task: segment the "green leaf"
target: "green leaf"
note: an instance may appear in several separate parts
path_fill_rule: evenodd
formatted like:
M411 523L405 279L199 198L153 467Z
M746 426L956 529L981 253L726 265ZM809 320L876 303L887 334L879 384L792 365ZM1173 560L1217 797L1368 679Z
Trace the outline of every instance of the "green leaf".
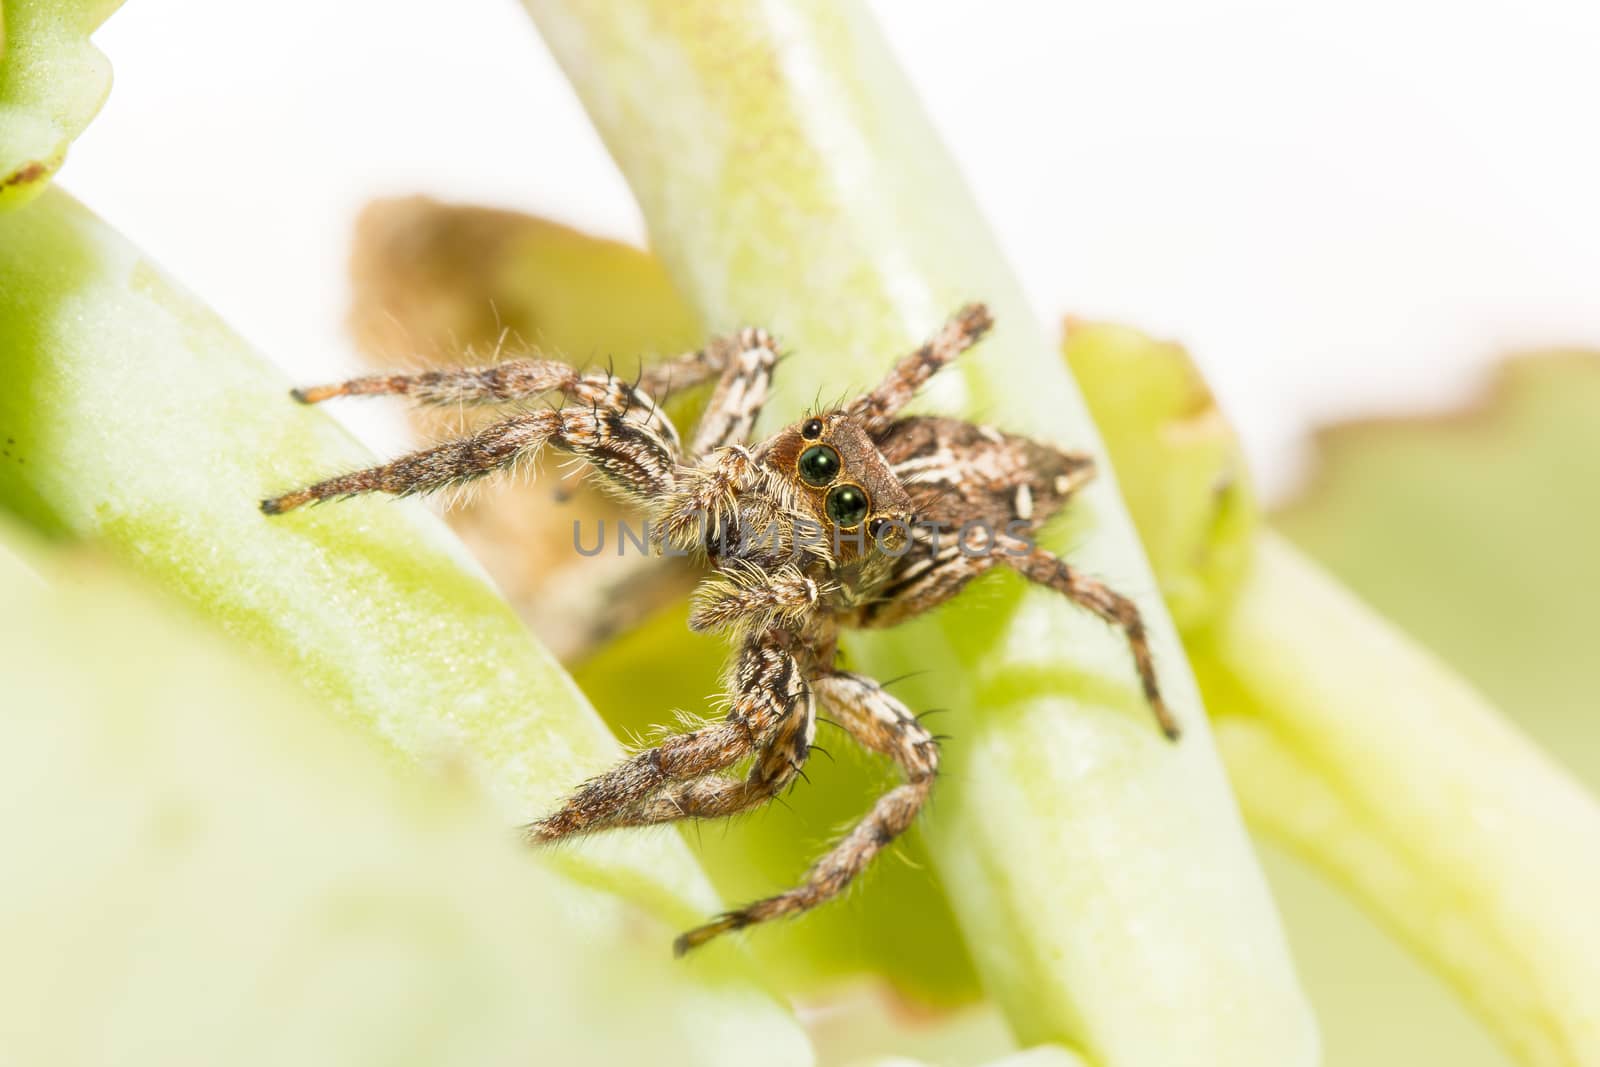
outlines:
M1132 332L1093 328L1066 345L1075 367L1098 364L1103 372L1082 377L1131 489L1148 542L1182 548L1164 555L1163 587L1198 590L1185 639L1217 725L1232 779L1251 822L1322 868L1447 977L1527 1063L1576 1065L1600 1054L1591 991L1600 987L1597 928L1568 921L1600 894L1600 806L1463 683L1272 534L1248 536L1249 524L1231 521L1235 503L1211 491L1233 450L1225 428L1205 412L1203 384L1176 389L1192 372L1182 351ZM1467 491L1480 492L1502 439L1475 437L1460 469L1451 473L1440 449L1396 449L1393 440L1375 442L1362 474L1343 483L1378 486L1366 525L1368 556L1384 557L1392 534L1432 492L1421 483L1433 479L1462 490L1455 521L1467 519ZM1533 417L1548 448L1512 448L1544 495L1584 494L1551 482L1550 473L1593 425L1593 393L1570 381L1563 398L1585 397ZM1432 596L1484 632L1501 633L1500 615L1464 606L1446 587ZM1207 571L1195 564L1238 558L1247 566L1222 568L1222 584L1182 580ZM1520 513L1569 522L1576 517L1526 499ZM1408 584L1404 551L1385 581ZM1558 550L1563 540L1530 534L1518 544L1541 543ZM1351 501L1335 499L1330 512L1344 516ZM1499 474L1516 464L1503 455Z
M211 313L67 195L53 190L29 207L0 217L0 343L9 387L0 395L0 504L51 535L95 540L241 642L272 657L282 671L347 719L385 741L397 762L463 763L488 786L505 823L528 819L577 781L614 761L618 748L569 678L533 640L440 522L415 501L365 500L269 520L255 506L265 494L371 460L324 415L291 402L285 383ZM622 895L643 912L676 926L697 921L719 904L680 840L670 835L617 835L581 850L557 850L550 861L571 876ZM806 1062L803 1037L781 1008L740 985L741 960L726 952L680 972L686 987L732 989L723 1008L787 1062ZM721 1024L702 1019L708 1038Z
M1600 898L1600 804L1463 682L1275 536L1263 535L1235 608L1192 648L1235 786L1253 823L1281 839L1336 879L1448 978L1525 1063L1574 1066L1600 1058L1600 1017L1594 1012L1594 990L1600 989L1600 924L1574 920Z
M274 666L247 655L93 561L21 546L33 572L5 550L14 533L0 522L0 673L7 688L0 746L0 834L6 842L6 877L0 880L0 1045L13 1063L237 1064L309 1062L368 1064L649 1062L653 1064L808 1062L802 1047L773 1031L770 1003L747 987L686 972L662 948L675 929L617 897L573 881L507 834L496 812L460 778L401 775L370 737L337 722Z
M1600 482L1600 360L1594 353L1550 352L1517 358L1505 364L1490 387L1468 409L1439 416L1370 420L1336 426L1321 434L1311 484L1274 518L1274 525L1359 595L1478 687L1554 760L1594 791L1600 791L1600 717L1594 714L1600 667L1592 653L1592 604L1600 579L1592 546L1600 541L1600 499L1590 488ZM1544 865L1523 872L1530 881L1566 877L1583 868L1553 853ZM1352 986L1336 1007L1373 1017ZM1420 1026L1415 1015L1389 1025L1402 1034ZM1459 1052L1444 1052L1436 1030L1431 1051L1465 1063ZM1540 1019L1562 1020L1559 1008L1540 1004ZM1550 1050L1549 1062L1580 1062ZM1394 1006L1396 983L1391 979L1386 1003ZM1491 986L1479 998L1492 1001L1500 992ZM1583 856L1583 846L1574 840L1567 851ZM1349 955L1342 950L1317 948L1319 954ZM1560 980L1545 979L1540 986L1559 988ZM1292 921L1297 902L1284 902ZM1569 1010L1587 1011L1580 999Z
M111 70L106 58L89 43L88 36L121 4L121 0L6 0L0 13L0 211L22 205L43 190L63 161L68 147L101 108L110 90Z
M889 634L852 637L848 651L879 677L929 670L898 690L913 706L954 708L945 778L922 830L983 980L1023 1041L1071 1040L1106 1064L1209 1062L1286 1065L1314 1061L1317 1044L1269 900L1205 729L1196 690L1109 473L1049 542L1135 596L1149 621L1166 687L1189 734L1170 747L1149 723L1122 640L1057 597L998 575L945 611ZM863 9L856 6L680 0L618 6L531 0L528 5L640 200L655 249L710 329L763 322L799 355L786 365L766 425L792 417L816 396L862 387L966 300L986 300L1000 324L977 356L929 390L928 408L977 413L1008 428L1099 451L1090 419Z
M1374 420L1336 427L1321 434L1310 486L1273 517L1273 525L1360 596L1460 672L1593 790L1600 791L1600 657L1594 656L1594 602L1600 586L1600 417L1600 354L1551 352L1511 360L1472 409L1434 418Z

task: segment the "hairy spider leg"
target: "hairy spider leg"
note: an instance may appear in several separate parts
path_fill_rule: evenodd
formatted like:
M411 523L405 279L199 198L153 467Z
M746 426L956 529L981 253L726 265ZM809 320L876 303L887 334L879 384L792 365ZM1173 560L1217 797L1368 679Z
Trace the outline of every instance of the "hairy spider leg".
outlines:
M747 443L756 420L768 398L772 376L779 357L775 342L764 330L745 329L723 346L732 350L726 358L724 369L697 427L690 449L692 455L703 456L721 447Z
M1002 537L999 559L1030 580L1052 589L1121 630L1130 649L1145 697L1164 735L1170 740L1179 740L1181 727L1162 698L1144 621L1136 605L1098 580L1085 575L1049 551L1017 542L1006 543Z
M983 304L972 304L964 307L948 320L933 337L913 352L899 360L875 389L852 402L845 410L850 418L860 423L868 433L877 436L931 377L978 341L993 326L993 318Z
M878 799L868 814L841 840L811 867L798 887L725 913L679 937L673 945L678 956L728 931L799 914L838 896L888 844L909 828L930 794L939 766L938 743L904 705L869 677L845 672L831 672L814 679L811 686L840 723L862 746L895 760L907 779Z
M778 792L803 767L814 731L811 690L781 631L771 631L748 638L726 679L733 703L725 719L670 738L631 757L580 787L555 812L525 828L531 841L548 841L611 827L730 813L739 802L749 806ZM755 753L758 758L741 788L735 780L705 778Z

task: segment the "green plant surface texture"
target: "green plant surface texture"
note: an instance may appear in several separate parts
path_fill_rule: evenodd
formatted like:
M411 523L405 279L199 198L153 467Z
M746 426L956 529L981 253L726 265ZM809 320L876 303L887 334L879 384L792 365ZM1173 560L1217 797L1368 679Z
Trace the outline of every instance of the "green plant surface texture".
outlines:
M925 671L897 688L911 706L953 708L945 778L922 832L982 978L1023 1042L1069 1041L1103 1064L1314 1063L1318 1043L1268 896L1210 741L1191 677L1108 471L1050 543L1137 598L1149 621L1167 689L1188 736L1169 746L1151 724L1121 639L1052 594L997 575L936 616L872 639L851 637L851 662L883 678ZM1099 449L1087 414L862 8L846 4L663 2L613 6L534 1L527 4L639 198L656 248L680 288L713 331L755 321L772 327L791 351L765 426L795 417L819 390L834 397L864 386L965 300L987 300L1000 324L979 353L928 391L926 408L971 413L1080 448Z
M1320 436L1313 476L1305 491L1273 515L1273 526L1361 597L1459 671L1593 791L1600 791L1600 656L1596 656L1595 600L1600 594L1600 386L1600 353L1572 351L1534 354L1510 359L1471 408L1445 416L1360 422L1331 428Z
M1507 361L1479 397L1463 410L1439 416L1371 420L1334 426L1320 435L1310 485L1272 517L1275 528L1487 695L1557 763L1569 770L1594 794L1600 790L1600 662L1593 654L1592 604L1600 589L1600 574L1592 548L1600 538L1600 384L1600 357L1592 352L1539 352ZM1342 1010L1332 990L1317 998L1320 1010Z
M1418 1064L1442 1063L1457 1067L1508 1067L1517 1062L1473 1008L1427 959L1398 937L1361 900L1300 855L1290 854L1281 840L1259 831L1255 841L1288 931L1299 972L1316 1009L1324 1040L1325 1067L1414 1067Z
M489 788L504 826L530 818L573 784L616 760L618 748L566 673L538 646L440 521L415 501L361 500L268 520L255 507L260 496L372 460L324 415L291 402L285 383L216 317L66 194L49 190L35 204L0 217L0 349L10 386L0 398L0 505L50 536L94 540L242 643L258 650L342 717L381 738L400 763L463 764ZM596 908L606 892L622 894L665 954L674 929L699 920L720 904L679 838L668 834L605 838L582 850L552 850L546 862L595 888ZM712 1009L734 1049L756 1038L780 1062L805 1063L810 1056L795 1022L749 981L744 959L726 952L680 972L686 996L699 989Z
M755 1022L762 1012L734 989L695 980L661 948L671 931L617 896L597 893L553 870L505 833L497 813L462 777L401 775L370 737L336 720L269 662L251 657L96 560L19 544L9 524L0 524L0 675L6 679L6 743L0 746L0 826L7 848L6 877L0 880L0 930L8 965L0 969L0 1043L8 1063L420 1065L633 1062L696 1067L704 1063L804 1062Z
M1230 566L1221 598L1193 615L1185 640L1213 714L1231 776L1249 819L1331 876L1449 980L1524 1063L1574 1066L1600 1060L1600 925L1572 921L1600 892L1600 804L1468 685L1271 532L1247 540L1243 578ZM1200 489L1232 485L1225 446L1193 433L1201 391L1175 388L1194 373L1183 350L1126 329L1095 327L1068 332L1064 350L1086 387L1125 478L1164 487L1161 495L1135 490L1136 514L1151 542L1180 549L1160 555L1182 579L1198 562L1234 558L1238 525L1227 489L1212 494L1210 520L1198 503ZM1576 517L1538 498L1583 494L1582 468L1554 462L1593 431L1593 381L1579 377L1563 388L1549 383L1513 417L1501 412L1499 434L1458 434L1409 457L1378 442L1364 457L1375 478L1416 479L1408 490L1391 483L1369 523L1418 521L1418 508L1388 510L1407 494L1428 500L1427 481L1465 488L1488 474L1531 476L1542 488L1517 514L1564 525ZM1194 443L1190 458L1162 457L1161 441ZM1507 447L1508 424L1546 445ZM1198 481L1187 490L1166 479L1185 470ZM1460 611L1458 595L1437 587L1432 595ZM1465 521L1465 501L1434 519ZM1496 613L1470 614L1493 634ZM1382 536L1372 530L1367 548L1380 556ZM1564 532L1551 542L1581 556Z
M111 68L104 55L89 42L89 35L120 6L121 0L5 0L0 6L0 212L22 205L43 190L62 163L70 143L84 130L103 104L110 90Z
M1600 925L1581 919L1600 896L1600 804L1463 681L1277 537L1263 534L1252 570L1233 610L1195 649L1194 661L1217 719L1217 731L1242 803L1253 822L1320 866L1443 972L1524 1063L1569 1067L1600 1062Z
M1086 1067L1085 1061L1067 1050L1058 1046L1036 1046L1029 1049L987 1061L982 1067ZM922 1061L895 1056L852 1061L850 1067L927 1067Z

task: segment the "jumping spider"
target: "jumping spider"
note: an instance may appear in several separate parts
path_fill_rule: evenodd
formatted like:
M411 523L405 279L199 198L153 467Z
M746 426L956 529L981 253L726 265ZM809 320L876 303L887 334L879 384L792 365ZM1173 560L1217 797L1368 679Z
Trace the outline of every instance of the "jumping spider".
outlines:
M713 573L698 591L690 627L732 632L739 648L726 680L731 708L725 718L668 738L580 786L556 811L525 829L536 843L604 829L731 815L763 804L792 782L809 756L818 698L861 745L898 762L906 781L879 798L868 815L809 870L801 886L724 914L676 939L679 955L727 931L809 910L840 893L877 853L908 828L929 795L940 762L937 742L902 703L869 677L835 669L839 627L887 627L912 618L950 599L970 580L999 563L1058 591L1124 632L1147 700L1167 738L1178 738L1178 725L1162 702L1141 616L1132 602L1034 544L1030 535L1094 475L1089 456L951 418L898 415L922 385L991 328L988 309L973 304L956 313L927 343L899 361L877 388L839 407L814 413L758 443L748 443L779 356L772 337L753 328L648 370L634 383L549 360L514 360L482 368L370 377L294 392L306 404L338 396L396 394L439 405L518 403L559 396L560 406L525 409L466 437L266 500L261 509L272 516L314 502L373 491L404 495L448 488L529 460L547 446L583 459L601 483L648 514L656 548L697 553ZM716 378L717 384L688 448L655 402L671 387L694 386ZM973 552L955 531L978 524L990 539L986 551ZM726 772L753 756L744 777Z

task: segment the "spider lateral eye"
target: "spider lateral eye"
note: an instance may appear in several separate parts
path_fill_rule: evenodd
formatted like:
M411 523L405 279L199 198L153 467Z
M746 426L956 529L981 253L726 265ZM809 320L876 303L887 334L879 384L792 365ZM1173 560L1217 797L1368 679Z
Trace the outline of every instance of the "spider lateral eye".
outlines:
M870 511L870 499L866 491L859 486L849 483L835 486L828 494L825 500L825 509L829 518L841 528L853 528L860 525Z
M842 465L839 455L836 450L827 445L815 445L802 452L797 463L797 469L801 478L810 485L820 488L831 484L840 472Z
M810 418L802 425L801 432L802 436L808 440L814 440L821 436L824 427L821 419L815 418Z

